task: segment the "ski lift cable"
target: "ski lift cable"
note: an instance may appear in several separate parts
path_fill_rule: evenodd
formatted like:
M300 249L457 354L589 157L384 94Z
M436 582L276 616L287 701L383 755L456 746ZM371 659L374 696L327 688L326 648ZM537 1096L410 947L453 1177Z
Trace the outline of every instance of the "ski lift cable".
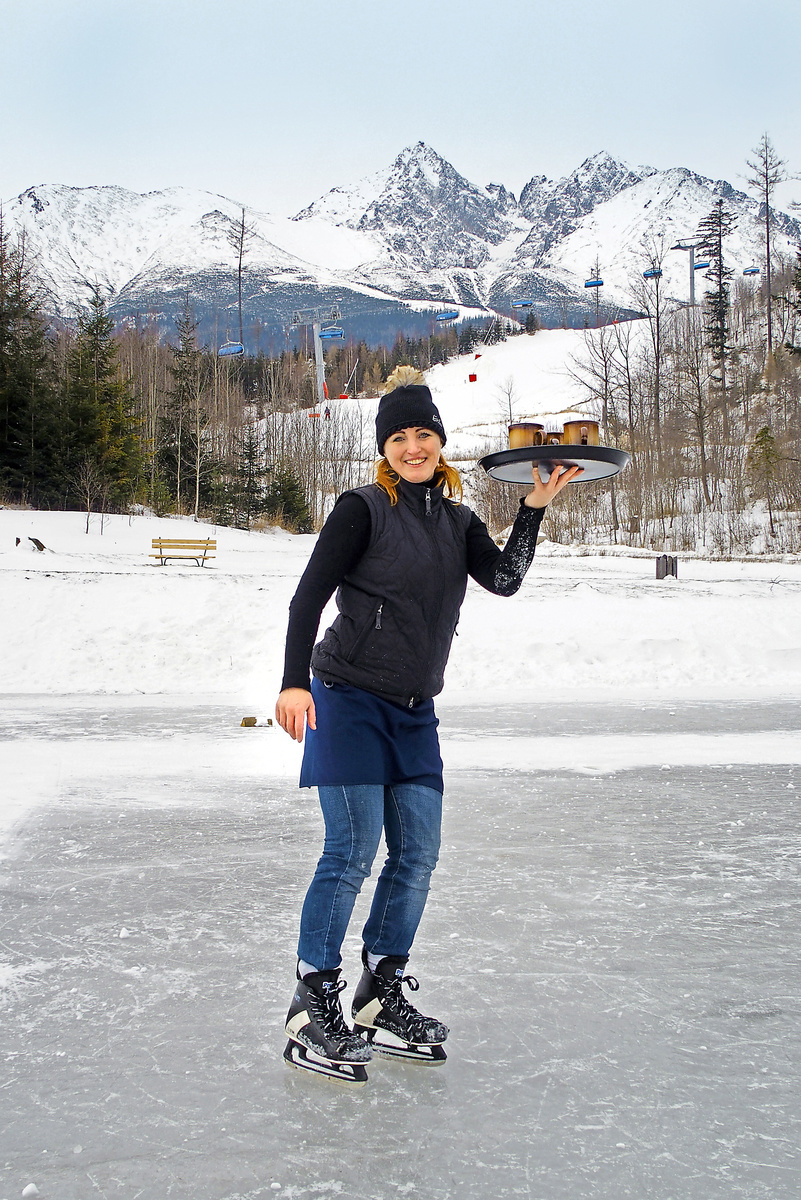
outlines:
M488 343L496 322L500 319L496 316L493 316L486 330L482 341L485 346L490 344Z
M357 356L357 359L352 371L346 383L345 388L345 392L348 392L351 383L354 378L360 360Z

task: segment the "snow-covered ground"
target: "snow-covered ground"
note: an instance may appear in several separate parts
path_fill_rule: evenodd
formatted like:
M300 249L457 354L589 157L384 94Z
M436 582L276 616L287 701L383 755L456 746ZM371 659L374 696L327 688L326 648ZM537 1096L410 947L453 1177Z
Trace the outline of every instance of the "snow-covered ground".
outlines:
M0 693L29 696L168 696L203 702L225 699L265 721L271 714L280 683L287 607L315 539L275 530L251 533L175 520L116 516L91 519L87 535L85 514L0 510L0 593L6 636L0 667ZM542 706L549 700L611 702L784 698L801 696L801 563L727 563L681 558L678 579L656 580L654 555L592 556L543 542L519 595L503 601L470 584L441 702L447 705L485 703L516 711L536 710L531 735L548 734ZM581 744L581 766L630 765L644 761L698 761L689 743L668 736L669 745L614 738L601 745ZM206 568L175 562L161 568L150 558L152 537L177 533L217 538L217 558ZM26 759L19 744L3 746L7 770L19 785L7 788L0 823L18 816L42 789L36 781L43 758ZM444 747L454 766L504 765L513 751L498 738L474 746ZM298 749L276 732L264 772L292 777L298 768ZM560 748L539 748L536 755L560 757ZM41 553L33 547L32 536L46 545Z

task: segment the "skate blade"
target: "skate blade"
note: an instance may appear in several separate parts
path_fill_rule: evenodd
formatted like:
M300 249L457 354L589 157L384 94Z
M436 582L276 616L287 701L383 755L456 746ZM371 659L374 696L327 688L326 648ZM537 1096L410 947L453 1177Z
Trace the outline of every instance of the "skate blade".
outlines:
M283 1053L283 1057L287 1065L297 1069L306 1070L320 1075L338 1084L351 1087L363 1086L369 1080L363 1064L346 1062L335 1063L316 1054L303 1045L289 1039Z
M375 1053L383 1057L392 1058L428 1065L439 1065L447 1060L447 1056L441 1044L416 1044L403 1041L387 1031L364 1027L356 1024L353 1031L364 1036Z

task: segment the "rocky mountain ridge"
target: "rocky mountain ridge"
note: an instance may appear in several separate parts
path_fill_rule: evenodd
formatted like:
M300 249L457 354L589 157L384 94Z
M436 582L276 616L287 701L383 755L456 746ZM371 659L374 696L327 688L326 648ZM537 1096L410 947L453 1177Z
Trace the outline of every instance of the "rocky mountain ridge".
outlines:
M249 233L243 280L243 295L249 341L283 340L294 309L340 304L349 334L390 342L399 328L418 334L433 327L433 309L457 305L462 312L510 311L513 300L530 299L544 324L581 324L596 312L583 284L597 263L604 279L603 304L609 314L634 312L644 259L656 249L664 256L664 293L682 302L688 296L687 256L669 250L678 240L690 237L719 195L736 214L737 227L726 245L730 263L737 271L760 261L762 224L758 202L723 181L712 181L681 167L665 171L630 166L605 153L594 155L561 181L534 175L516 198L501 182L478 187L423 142L403 149L390 166L349 187L336 187L288 220L246 208ZM236 301L236 270L230 236L243 211L236 201L197 189L171 188L142 195L114 186L83 188L34 186L3 207L6 229L25 231L56 312L67 315L85 300L88 285L107 289L115 317L146 317L168 329L189 295L207 338L221 341L231 335ZM792 260L801 237L801 224L786 214L775 214L776 254Z

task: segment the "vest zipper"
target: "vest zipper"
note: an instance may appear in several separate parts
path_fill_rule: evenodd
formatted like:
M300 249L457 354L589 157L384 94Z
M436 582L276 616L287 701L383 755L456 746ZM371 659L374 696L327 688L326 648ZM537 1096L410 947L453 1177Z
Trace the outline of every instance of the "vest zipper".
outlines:
M431 489L426 487L425 498L425 515L430 516L432 512L431 501Z
M383 601L379 606L376 612L375 629L382 629L381 619L382 615Z

